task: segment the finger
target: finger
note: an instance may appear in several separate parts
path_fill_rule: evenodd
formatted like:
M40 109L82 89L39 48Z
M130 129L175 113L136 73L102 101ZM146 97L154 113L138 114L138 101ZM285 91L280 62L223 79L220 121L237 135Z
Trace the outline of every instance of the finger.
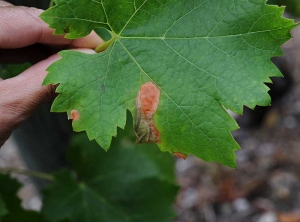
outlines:
M87 48L94 49L98 46L104 43L104 40L95 33L97 32L92 31L89 35L83 38L78 39L74 40L71 44L72 47L79 48Z
M12 79L11 84L10 90L13 98L18 98L25 105L24 110L28 109L28 111L37 106L41 103L45 102L48 98L53 98L54 92L52 87L46 86L41 86L48 72L44 70L46 70L49 66L61 57L57 54L56 54L32 66L16 77ZM75 50L87 53L95 53L95 51L88 49L79 49Z
M0 0L0 7L3 7L12 6L14 5L5 1Z
M42 103L54 97L54 86L49 85L45 86L42 86L42 82L47 74L46 68L54 62L60 58L60 56L56 54L36 64L25 71L19 75L17 77L1 81L0 84L0 114L0 147L15 128L22 122L29 117L36 108ZM95 53L95 51L87 49L76 50L87 53Z
M81 39L75 40L70 40L66 39L62 36L53 36L53 29L50 29L47 24L40 19L39 16L44 10L34 8L30 8L18 6L13 7L0 7L0 48L18 48L27 46L36 43L40 43L52 45L69 45L80 48L95 48L103 42L103 41L97 34L93 32L89 35Z
M40 104L47 99L49 94L51 94L51 87L47 86L42 86L43 79L44 79L47 73L45 70L49 65L59 59L59 55L54 55L42 61L31 67L19 75L17 77L5 80L0 82L0 89L1 93L0 98L0 111L1 113L0 118L2 119L1 123L5 120L7 128L13 128L29 116L34 109ZM3 126L5 124L0 124Z

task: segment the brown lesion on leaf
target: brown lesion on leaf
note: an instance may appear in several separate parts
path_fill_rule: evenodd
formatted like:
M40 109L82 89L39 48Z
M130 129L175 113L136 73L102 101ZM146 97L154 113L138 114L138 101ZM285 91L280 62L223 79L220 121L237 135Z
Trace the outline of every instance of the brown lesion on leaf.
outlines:
M70 33L70 28L72 24L70 22L66 21L62 21L63 25L62 32L63 30L64 34L66 34Z
M73 122L79 120L80 118L80 112L77 110L71 110L70 114L68 115L68 119L72 119Z
M186 160L188 156L189 155L186 155L182 153L178 152L174 152L173 155L178 157L179 158L184 159L182 160Z
M65 27L64 29L63 27L63 32L66 34L70 33L70 31L69 27Z
M146 83L142 85L138 93L136 100L136 117L134 129L137 136L137 143L160 143L160 134L155 125L154 126L154 121L153 117L158 107L160 94L160 90L158 88L154 83L150 82L146 82Z

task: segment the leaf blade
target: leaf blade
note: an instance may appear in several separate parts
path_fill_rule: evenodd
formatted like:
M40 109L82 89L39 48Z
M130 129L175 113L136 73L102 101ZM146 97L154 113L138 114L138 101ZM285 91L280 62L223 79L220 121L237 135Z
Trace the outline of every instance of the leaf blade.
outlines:
M82 59L74 59L73 63L79 63L83 61L97 61L96 67L101 71L91 70L91 83L98 75L97 84L87 90L91 101L97 101L93 108L88 107L83 120L72 123L76 132L86 130L90 139L95 139L104 149L108 149L111 136L116 136L116 127L124 128L126 110L130 110L135 115L135 99L140 86L149 81L157 85L161 92L159 107L154 116L154 123L161 135L160 149L172 153L193 154L202 159L221 163L235 168L235 150L240 148L229 133L239 128L236 123L227 113L227 108L241 115L244 105L253 108L257 105L270 105L269 88L263 83L270 82L270 76L281 76L279 71L271 62L269 58L283 54L279 46L290 38L290 30L296 26L292 21L281 17L284 8L266 5L264 0L231 0L226 2L215 0L210 1L198 0L185 2L181 0L143 1L126 0L114 5L108 1L103 1L104 11L111 30L117 33L115 41L106 51L94 56L81 54ZM52 80L46 79L46 84L61 83L57 90L60 94L52 106L54 111L71 111L68 106L56 107L67 100L77 109L83 100L82 96L75 95L76 89L84 87L79 81L68 79L67 73L64 80L59 80L55 63L49 69ZM61 64L67 64L75 53L65 52ZM86 76L85 70L77 70L79 78ZM66 93L67 85L80 84ZM68 70L61 67L62 72L68 73ZM98 112L93 118L88 118Z

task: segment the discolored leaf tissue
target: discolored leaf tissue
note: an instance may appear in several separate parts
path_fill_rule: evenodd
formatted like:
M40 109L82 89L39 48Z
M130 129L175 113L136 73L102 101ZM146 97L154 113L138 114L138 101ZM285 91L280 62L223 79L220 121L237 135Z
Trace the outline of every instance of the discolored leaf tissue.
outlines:
M112 136L116 136L118 126L124 129L127 108L135 118L137 113L136 99L141 86L148 82L155 84L160 92L158 108L153 116L148 116L148 121L143 130L150 130L149 125L159 132L158 146L163 151L185 155L192 154L204 160L218 162L235 168L235 150L240 149L230 132L238 129L238 125L226 111L230 110L241 115L244 105L253 108L257 105L265 106L270 104L269 89L264 83L271 82L269 76L282 76L269 59L282 54L280 46L290 38L290 30L295 27L294 21L282 18L284 8L275 6L267 5L265 0L158 0L56 0L56 5L41 15L42 19L55 29L55 34L67 34L66 38L76 39L87 35L95 28L104 28L111 32L112 39L97 49L100 53L89 55L73 51L64 51L59 54L63 57L48 68L49 73L43 84L59 84L57 90L59 94L52 106L52 111L70 113L73 109L81 115L73 124L74 131L86 131L90 140L94 139L105 149L109 148Z

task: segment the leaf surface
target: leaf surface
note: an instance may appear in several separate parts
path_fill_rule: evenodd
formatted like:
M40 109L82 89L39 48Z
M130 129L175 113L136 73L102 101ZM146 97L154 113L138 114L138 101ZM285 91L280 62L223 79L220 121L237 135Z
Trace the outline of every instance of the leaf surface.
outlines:
M5 203L0 194L0 218L8 213L8 211L5 205Z
M227 113L226 109L241 114L244 105L253 108L257 105L270 105L269 88L263 83L271 81L269 76L282 76L269 59L282 54L280 46L290 38L290 31L295 25L292 21L281 17L284 8L266 5L264 0L195 0L191 1L177 0L162 0L158 1L142 0L120 0L116 1L104 0L57 0L55 7L43 13L41 17L55 29L55 34L67 33L66 38L78 38L86 35L96 28L105 28L112 32L115 39L106 51L96 54L89 55L77 52L64 51L60 53L63 58L48 68L49 73L43 84L60 84L57 90L59 94L52 107L52 111L69 113L73 110L79 111L81 118L73 122L74 131L86 131L90 140L95 139L105 150L109 148L112 136L116 136L117 127L125 127L127 109L136 115L136 98L141 85L147 82L155 83L160 91L159 105L154 117L155 128L160 132L160 150L173 153L192 154L204 160L218 162L235 168L235 150L239 149L230 132L238 129L238 125Z
M0 64L0 78L5 79L12 78L16 76L31 66L31 64L29 63L23 63L21 64Z
M140 144L138 148L125 134L112 142L112 147L107 153L99 148L96 142L90 142L84 134L78 134L73 141L73 144L68 153L68 158L76 174L66 170L56 174L54 183L46 190L45 195L44 203L42 211L51 222L58 221L62 219L68 219L73 222L93 222L97 221L102 222L152 222L154 221L167 222L171 221L175 214L172 208L172 204L175 198L178 188L174 183L174 169L173 158L169 155L160 152L154 144L151 148Z

